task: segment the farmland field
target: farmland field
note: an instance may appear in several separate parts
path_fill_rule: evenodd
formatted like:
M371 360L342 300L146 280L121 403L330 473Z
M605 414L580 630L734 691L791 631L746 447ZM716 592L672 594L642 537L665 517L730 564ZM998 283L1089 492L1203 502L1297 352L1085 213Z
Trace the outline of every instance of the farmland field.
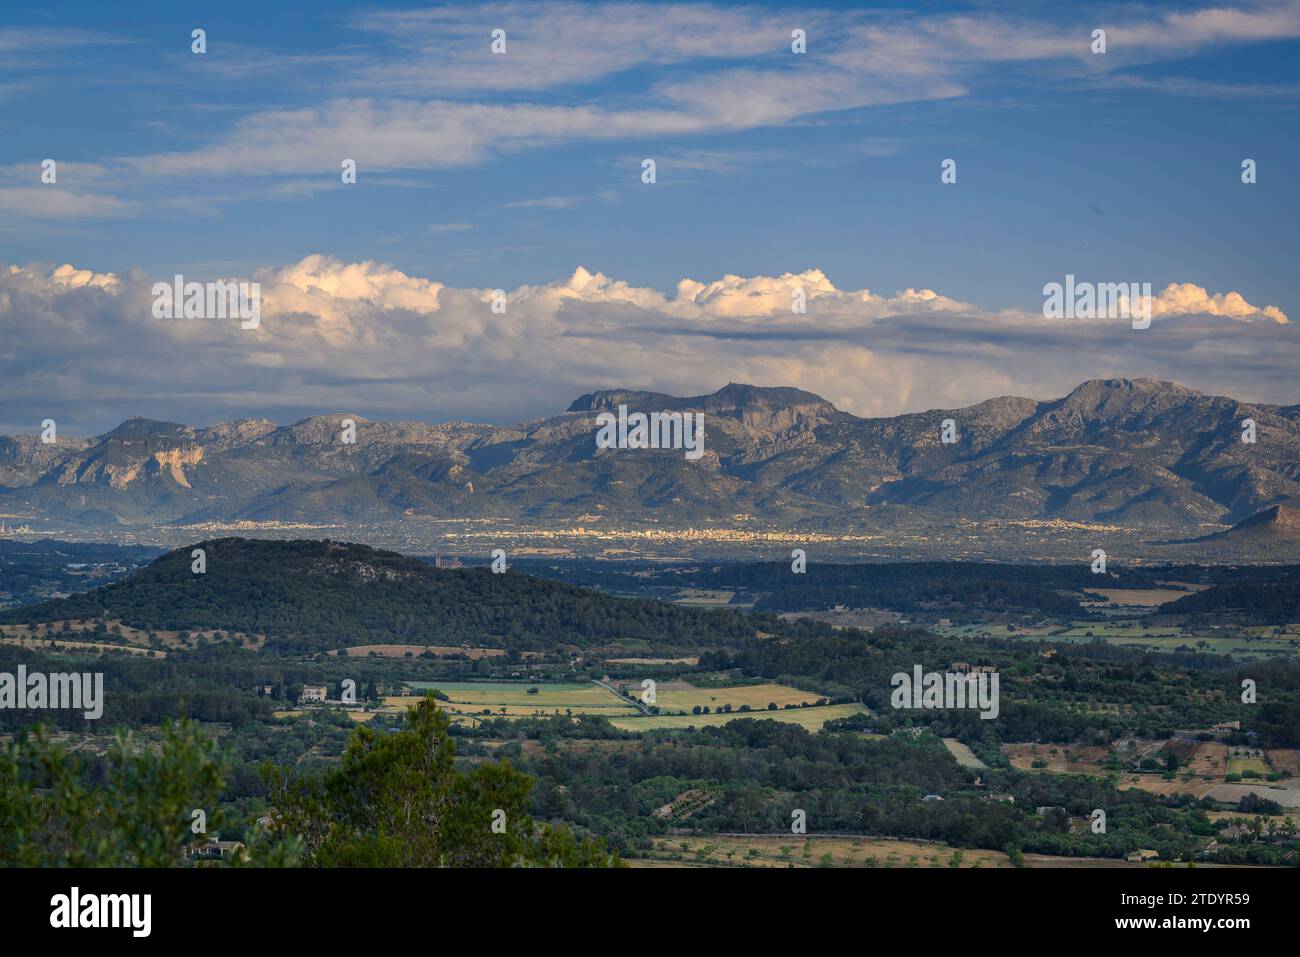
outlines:
M712 712L723 706L730 705L733 711L746 704L754 711L767 709L769 703L775 703L779 709L788 704L797 705L817 702L819 695L776 683L767 683L730 687L709 688L695 686L683 681L659 683L656 690L656 704L662 712L689 712L695 707L708 707ZM639 690L639 682L627 682L621 686Z
M1291 778L1273 782L1251 782L1218 784L1208 789L1205 793L1215 800L1234 805L1249 793L1274 801L1286 809L1300 808L1300 778Z
M155 651L135 645L127 645L99 642L51 639L41 636L12 635L0 633L0 644L9 645L61 654L85 654L89 650L97 653L116 651L162 658L167 656L165 651Z
M781 835L714 835L706 837L685 836L656 839L647 857L627 861L631 867L692 866L719 867L834 867L921 868L1009 868L1013 866L1008 856L1000 851L977 849L958 849L939 843L920 840L901 840L868 836ZM1051 857L1046 855L1024 854L1026 867L1129 868L1145 866L1116 859Z
M1263 759L1258 757L1234 757L1227 760L1227 774L1243 774L1251 771L1255 776L1263 777L1270 773L1271 769Z
M1291 749L1271 749L1266 752L1270 763L1278 771L1287 776L1300 776L1300 749Z
M954 738L944 738L943 742L945 746L962 767L982 770L987 769L987 765L976 756L967 745Z
M718 726L741 718L768 719L797 725L811 731L818 731L827 721L871 713L864 705L854 703L773 711L733 712L721 714L693 715L658 715L611 718L611 724L623 730L639 732L657 730L677 730L693 727L707 727Z
M225 641L237 642L258 650L265 644L264 636L254 636L233 632L222 632L215 629L197 629L187 632L189 638L182 640L180 631L160 629L137 629L118 620L108 619L102 622L105 629L121 641L111 642L80 641L77 635L62 631L65 625L71 632L93 631L98 621L85 619L69 619L50 622L48 627L29 624L12 624L0 625L0 643L11 644L33 648L47 646L51 638L61 644L100 648L147 649L152 646L151 635L165 648L190 649L197 647L200 641L213 644Z
M1088 588L1083 590L1089 594L1101 597L1111 604L1118 605L1152 607L1185 597L1193 592L1179 589L1134 589L1116 588L1110 589Z
M383 709L390 713L415 705L426 690L435 689L448 697L438 703L455 722L473 724L485 717L522 717L545 714L594 714L610 717L615 725L623 730L640 731L721 725L741 717L769 718L817 731L826 721L869 712L863 705L853 704L816 707L784 707L815 702L819 696L783 685L770 683L723 688L699 688L683 682L664 682L658 686L657 704L661 709L685 712L696 706L709 707L712 712L721 706L732 705L729 713L645 715L639 707L595 683L498 682L408 682L413 694L385 696ZM637 695L639 684L625 681L621 686ZM768 702L777 703L778 710L768 711ZM740 706L749 705L752 711L740 712Z
M371 655L396 658L421 656L426 653L439 657L462 655L472 660L488 657L503 657L506 653L503 649L470 647L402 644L369 644L348 647L342 650L342 654L349 657L363 657ZM338 655L339 651L331 650L329 655Z
M1033 744L1002 744L1001 750L1015 768L1022 770L1038 770L1065 773L1100 775L1106 773L1101 764L1109 756L1110 748L1100 746ZM1044 762L1045 767L1034 768L1034 761Z
M676 604L708 606L720 606L727 605L731 600L734 594L732 591L704 589L695 589L689 588L679 591L674 600Z
M448 700L440 701L440 707L452 713L475 714L490 710L493 715L516 716L563 713L593 713L610 715L639 714L640 709L620 699L606 688L593 683L493 682L410 682L409 687L420 693L433 688L446 695ZM414 703L416 696L405 696L400 701ZM386 703L398 703L398 699L385 699ZM529 693L530 688L536 689L536 693Z

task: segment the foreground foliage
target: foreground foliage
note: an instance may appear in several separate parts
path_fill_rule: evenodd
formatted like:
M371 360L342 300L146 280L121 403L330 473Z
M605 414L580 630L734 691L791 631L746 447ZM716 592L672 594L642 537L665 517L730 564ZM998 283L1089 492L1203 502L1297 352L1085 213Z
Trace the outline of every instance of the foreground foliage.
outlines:
M546 866L617 866L618 858L606 851L602 842L576 838L567 828L538 827L528 812L532 779L505 762L480 764L469 772L458 772L454 765L455 745L448 732L449 722L430 695L409 711L404 729L383 735L365 727L357 728L340 763L322 776L289 777L281 768L268 767L275 811L272 834L302 840L304 864L319 866L461 867Z
M121 732L104 758L71 753L39 727L0 750L0 867L170 867L190 864L272 866L619 866L619 860L598 841L576 837L569 829L537 826L528 812L532 779L506 762L486 762L465 773L457 770L448 720L429 697L409 711L404 729L387 734L356 728L340 761L321 773L292 776L282 767L265 766L275 804L268 828L250 828L221 858L196 857L195 852L219 834L232 837L221 805L231 769L227 756L190 720L163 723L160 742L152 743Z
M161 743L155 750L144 746L135 736L120 732L105 760L98 761L70 752L48 738L43 729L23 734L0 752L0 866L118 867L123 866L166 867L187 863L187 847L204 843L209 835L219 834L226 823L219 802L228 769L214 742L206 739L192 721L164 722ZM241 852L218 863L281 866L294 863L293 843L258 840L248 834ZM203 833L195 833L196 810L202 813Z

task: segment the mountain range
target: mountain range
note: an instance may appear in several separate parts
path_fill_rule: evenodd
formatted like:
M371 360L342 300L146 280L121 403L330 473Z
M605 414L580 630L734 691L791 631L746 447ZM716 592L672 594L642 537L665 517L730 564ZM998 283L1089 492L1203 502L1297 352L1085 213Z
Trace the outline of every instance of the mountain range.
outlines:
M965 408L862 419L805 390L732 384L706 396L680 397L629 389L584 394L559 414L504 427L469 423L377 422L344 411L280 426L266 419L246 419L202 427L136 418L94 438L0 437L0 512L94 527L250 521L371 523L411 518L490 518L520 522L632 523L653 521L668 525L756 521L783 528L811 522L847 526L878 514L928 516L931 521L1058 520L1200 535L1300 498L1300 407L1252 404L1152 379L1089 380L1058 400L999 397ZM623 405L631 412L703 412L705 455L694 462L673 449L597 449L597 416ZM1247 419L1253 421L1255 442L1243 442ZM944 422L950 419L954 442L943 442ZM355 422L355 441L350 441L345 419Z

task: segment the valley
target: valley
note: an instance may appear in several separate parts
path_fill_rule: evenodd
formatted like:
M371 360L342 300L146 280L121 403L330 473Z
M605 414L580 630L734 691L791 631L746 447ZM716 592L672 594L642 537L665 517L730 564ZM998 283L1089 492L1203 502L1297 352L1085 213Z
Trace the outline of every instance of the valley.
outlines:
M601 841L634 866L986 867L1297 864L1294 810L1300 803L1300 682L1294 598L1300 579L1295 566L1111 566L1102 586L1087 566L944 562L809 565L794 575L789 564L519 559L502 575L464 558L418 558L335 541L219 539L189 544L105 585L0 611L0 672L14 666L92 668L105 673L105 720L96 725L64 711L40 715L77 754L105 754L111 728L130 728L148 750L172 717L183 712L230 756L222 813L253 836L275 806L258 767L269 760L317 777L344 760L352 729L394 736L427 694L446 716L457 765L469 769L504 760L531 778L531 814ZM959 675L998 671L1000 697L993 721L959 708L896 708L890 676L916 668ZM0 728L9 742L36 717L0 708ZM208 556L205 573L194 574L189 554L198 547ZM1102 834L1087 825L1098 807L1110 822ZM1242 700L1247 678L1258 690L1257 701Z

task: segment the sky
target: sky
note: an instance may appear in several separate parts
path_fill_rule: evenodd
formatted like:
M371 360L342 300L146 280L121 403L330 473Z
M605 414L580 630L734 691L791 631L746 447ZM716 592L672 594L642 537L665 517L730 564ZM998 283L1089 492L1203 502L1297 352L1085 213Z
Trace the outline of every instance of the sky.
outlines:
M702 395L733 381L804 387L861 416L960 406L1003 394L1060 397L1084 379L1150 375L1253 401L1299 403L1300 227L1296 161L1300 88L1300 1L1210 4L748 4L528 3L362 6L327 3L24 3L0 8L0 431L34 433L48 417L76 435L103 431L134 415L200 424L253 415L282 422L341 410L374 419L514 421L560 412L578 394L615 386ZM226 278L261 283L261 324L154 316L152 285L178 274L197 282ZM1151 283L1153 324L1043 316L1045 283L1079 281ZM1242 160L1254 159L1256 182L1242 183ZM804 314L790 309L796 286L808 297ZM341 163L355 161L356 183L342 183ZM791 50L794 29L806 32L806 53ZM943 161L955 160L956 182L941 181ZM56 182L41 182L45 159L55 160ZM205 30L206 52L193 53L193 30ZM491 51L495 29L505 30L505 52ZM643 160L655 160L655 182L643 182Z

